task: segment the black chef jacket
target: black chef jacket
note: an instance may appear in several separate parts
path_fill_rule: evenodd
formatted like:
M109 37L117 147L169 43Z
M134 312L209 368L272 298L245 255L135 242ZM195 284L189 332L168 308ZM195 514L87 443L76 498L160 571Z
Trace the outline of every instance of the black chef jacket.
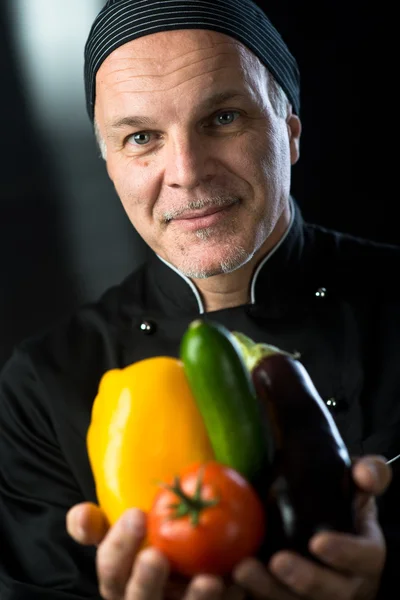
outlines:
M246 305L204 314L201 296L193 285L156 255L119 285L109 290L96 302L85 306L55 329L19 345L3 369L0 382L0 600L68 600L99 597L95 572L95 548L82 547L69 538L65 526L66 513L70 507L83 501L96 501L95 488L86 450L86 435L99 382L104 372L155 355L178 356L180 339L190 321L201 315L243 332L255 340L270 343L290 352L299 352L320 394L329 407L351 454L379 453L390 459L400 453L400 297L396 287L400 264L400 248L364 241L303 222L299 209L294 203L294 217L287 235L254 273L251 288L251 301ZM396 503L400 501L397 475L380 505L380 519L390 546L385 578L396 571L400 545L399 520Z

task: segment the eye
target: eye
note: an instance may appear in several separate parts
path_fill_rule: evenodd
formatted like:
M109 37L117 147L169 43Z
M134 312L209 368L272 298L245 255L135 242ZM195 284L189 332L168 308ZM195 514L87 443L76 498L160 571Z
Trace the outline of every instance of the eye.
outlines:
M229 125L235 121L240 115L241 114L237 111L224 111L220 113L219 113L214 117L213 121L218 125Z
M145 132L139 132L132 135L127 138L128 143L132 144L133 145L144 145L148 144L151 139L151 133Z

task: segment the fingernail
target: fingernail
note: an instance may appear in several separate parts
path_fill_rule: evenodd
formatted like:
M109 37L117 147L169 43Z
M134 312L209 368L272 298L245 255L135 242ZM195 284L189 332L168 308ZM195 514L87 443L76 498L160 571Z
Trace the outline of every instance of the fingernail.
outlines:
M150 576L157 573L159 569L158 570L158 566L154 564L154 562L146 558L141 558L139 562L141 571Z
M82 541L86 539L87 535L85 529L81 526L77 526L76 532L78 539Z
M293 560L289 558L285 558L280 560L278 564L275 566L274 570L276 574L282 580L288 583L293 581L296 575L295 566Z
M128 531L138 537L142 537L145 535L146 527L145 521L143 515L140 510L134 509L130 509L125 512L121 519L120 524L123 529Z
M77 541L82 542L86 539L87 535L86 531L82 525L82 519L80 514L77 510L68 518L66 526L69 535L76 539Z
M376 480L378 475L376 465L373 463L369 463L367 466L369 472L371 476L374 480Z
M330 542L324 542L323 544L313 543L311 545L311 551L321 558L326 560L330 560L334 559L337 554L337 544Z
M149 548L142 551L138 558L138 562L139 568L141 573L151 578L155 577L159 578L167 574L168 568L168 562L166 558L153 549Z

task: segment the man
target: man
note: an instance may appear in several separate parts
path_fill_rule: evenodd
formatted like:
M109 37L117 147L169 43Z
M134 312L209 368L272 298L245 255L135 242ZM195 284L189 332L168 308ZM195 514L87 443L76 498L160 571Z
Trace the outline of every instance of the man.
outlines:
M253 597L275 600L383 599L399 555L396 480L385 460L400 454L399 359L397 335L400 324L399 300L393 291L388 295L383 271L399 272L400 249L359 240L304 223L290 192L290 170L298 159L300 134L298 73L295 60L265 15L249 0L178 1L110 0L95 20L87 42L85 75L88 106L111 180L132 223L155 254L145 266L54 331L20 345L4 369L0 385L0 537L1 541L0 594L2 600L95 598L137 600L179 597L186 600ZM354 479L360 489L357 537L323 531L310 541L310 548L322 565L283 551L263 565L251 557L236 567L228 584L206 574L188 582L170 581L167 560L152 548L137 553L145 532L145 516L133 506L112 529L99 509L85 443L93 402L102 373L157 354L177 355L182 334L198 314L289 351L298 351L321 395L325 399L352 454L363 458L354 463Z

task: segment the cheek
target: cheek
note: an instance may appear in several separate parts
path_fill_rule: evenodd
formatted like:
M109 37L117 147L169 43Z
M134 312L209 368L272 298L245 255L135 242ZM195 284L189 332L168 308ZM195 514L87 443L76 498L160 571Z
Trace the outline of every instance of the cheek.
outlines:
M266 186L268 190L280 193L287 190L287 185L290 180L290 171L291 167L290 148L285 124L283 122L282 125L267 132L254 148L254 152L257 156L256 165L256 175L260 185Z
M119 197L126 211L132 220L135 216L143 219L147 217L151 217L153 207L157 199L159 192L158 179L154 172L149 161L144 161L130 160L125 158L121 160L112 161L109 168L110 176Z

